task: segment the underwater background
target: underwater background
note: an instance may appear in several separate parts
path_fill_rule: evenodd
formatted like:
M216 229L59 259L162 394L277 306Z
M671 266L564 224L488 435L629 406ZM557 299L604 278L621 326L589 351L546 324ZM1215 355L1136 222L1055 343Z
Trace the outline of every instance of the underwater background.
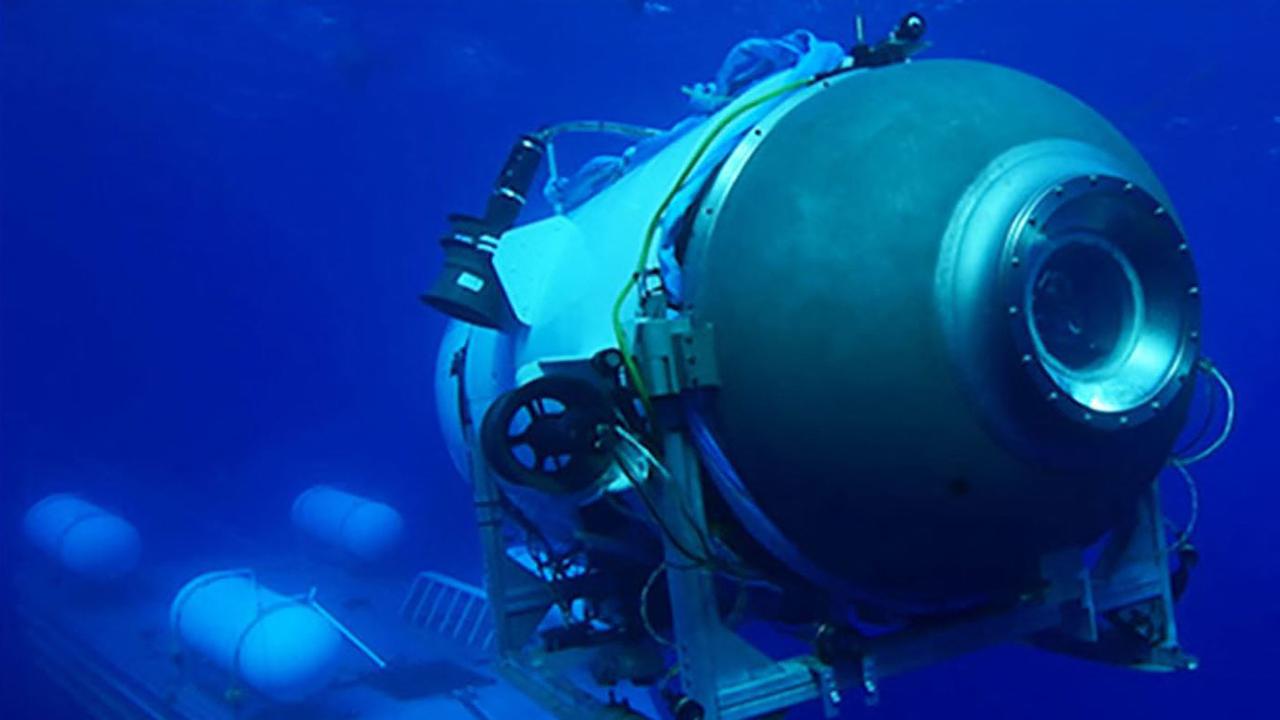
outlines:
M409 520L409 563L478 582L481 562L468 490L448 460L435 418L433 369L444 320L417 301L441 262L437 244L446 213L477 211L513 138L531 128L562 119L599 118L668 127L687 112L680 86L708 79L735 41L803 28L848 44L856 5L867 16L869 33L879 37L908 9L931 19L932 56L994 61L1043 77L1095 106L1135 143L1165 182L1187 228L1205 289L1206 347L1239 394L1238 431L1222 453L1200 466L1199 564L1179 617L1183 643L1202 663L1196 673L1148 676L1018 648L987 651L885 683L882 706L865 710L850 702L846 717L904 718L1275 717L1274 678L1280 667L1280 480L1274 461L1280 405L1280 61L1276 57L1280 1L953 0L913 3L870 0L667 0L660 6L623 0L427 0L394 2L231 0L0 0L0 555L5 563L0 654L0 719L80 717L27 661L10 616L10 564L28 552L18 531L24 508L50 492L70 487L132 509L149 547L180 548L206 522L251 536L275 533L294 494L314 482L335 481L391 501ZM579 160L602 148L583 142Z

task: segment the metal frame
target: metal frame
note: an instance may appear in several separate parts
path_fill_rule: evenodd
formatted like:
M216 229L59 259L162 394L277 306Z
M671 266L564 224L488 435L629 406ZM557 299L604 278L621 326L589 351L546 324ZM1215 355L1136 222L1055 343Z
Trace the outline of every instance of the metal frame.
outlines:
M1170 669L1194 669L1197 663L1178 646L1167 545L1158 489L1153 481L1125 524L1114 529L1093 565L1086 562L1085 548L1071 549L1042 559L1043 588L1014 607L949 622L913 627L866 639L857 656L827 664L813 654L774 661L722 622L709 569L689 565L671 539L663 538L682 692L697 706L687 717L705 720L742 720L817 700L830 718L839 714L844 689L860 689L869 705L878 701L881 680L993 645L1027 641L1045 649L1109 663ZM503 516L497 484L468 426L476 509L487 567L486 590L493 611L500 672L511 682L558 717L570 720L639 717L632 710L602 700L555 671L555 654L526 648L540 620L553 605L555 596L545 581L509 559L502 531ZM702 480L697 451L682 428L671 428L663 436L663 460L670 477L657 489L659 510L676 541L692 547L707 533ZM672 348L676 343L638 343L641 367L680 368L680 357L645 357L645 348ZM680 335L689 331L678 319L643 319L644 333ZM1099 623L1100 615L1118 621L1120 610L1134 617L1133 624ZM678 376L670 390L680 392Z
M110 664L88 645L50 619L42 617L37 609L21 601L16 608L23 627L23 632L32 652L31 660L75 702L95 717L117 718L121 720L168 720L179 715L174 702L161 696L160 691L136 679L112 670ZM214 715L191 707L182 707L180 716L198 720L213 720Z

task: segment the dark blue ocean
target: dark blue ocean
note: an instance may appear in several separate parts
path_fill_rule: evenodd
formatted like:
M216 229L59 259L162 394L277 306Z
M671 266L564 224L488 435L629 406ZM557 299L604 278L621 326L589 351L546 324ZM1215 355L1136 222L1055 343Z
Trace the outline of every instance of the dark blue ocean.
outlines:
M339 478L394 502L408 518L411 563L477 582L482 571L468 488L449 463L436 421L433 372L444 320L417 300L438 270L446 213L478 210L513 139L526 130L562 119L601 118L668 127L686 113L679 87L711 76L731 45L749 36L779 36L797 27L848 44L855 3L844 0L664 0L672 12L645 12L628 0L428 0L389 2L270 0L0 0L0 555L5 560L4 633L0 641L0 719L79 717L23 650L10 610L10 565L31 559L20 532L22 512L45 493L69 487L139 509L147 546L183 547L191 517L253 533L278 526L301 477ZM1038 75L1072 92L1108 116L1145 155L1167 186L1184 220L1202 277L1207 351L1232 379L1239 398L1238 430L1223 452L1197 468L1203 505L1197 537L1202 558L1181 608L1181 639L1202 662L1196 673L1139 674L1020 648L993 649L885 683L880 707L847 707L845 716L879 718L1277 718L1274 686L1280 667L1280 378L1280 59L1280 1L1109 0L868 0L859 4L871 30L882 35L906 10L919 9L931 19L932 56L984 59Z

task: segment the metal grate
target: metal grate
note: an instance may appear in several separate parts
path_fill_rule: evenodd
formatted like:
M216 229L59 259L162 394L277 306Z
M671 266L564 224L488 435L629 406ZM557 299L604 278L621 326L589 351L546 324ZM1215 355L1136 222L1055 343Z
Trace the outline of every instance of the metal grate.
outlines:
M400 610L402 618L412 626L427 632L453 639L472 649L488 651L494 643L493 621L488 598L482 589L435 572L422 572L414 580Z

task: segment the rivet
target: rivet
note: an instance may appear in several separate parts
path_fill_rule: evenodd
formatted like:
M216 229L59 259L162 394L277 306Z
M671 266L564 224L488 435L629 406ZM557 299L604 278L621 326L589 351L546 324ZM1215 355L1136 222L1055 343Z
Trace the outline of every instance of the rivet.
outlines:
M763 134L763 130L759 128L757 128L753 130L755 136L762 136Z
M1166 209L1162 206L1157 206L1154 212L1155 216L1162 216L1166 213Z
M1120 416L1118 419L1118 423L1121 425L1127 425L1130 419L1126 416Z
M1191 286L1188 290L1188 294L1194 297L1199 295L1200 289L1196 286Z
M1018 314L1018 307L1014 305L1010 305L1008 308L1008 314L1012 316Z
M1057 401L1060 398L1059 393L1055 391L1051 391L1047 396L1047 400L1051 402Z
M1088 177L1088 179L1091 185L1096 185L1099 181L1099 175L1093 174Z
M1061 185L1059 185L1054 188L1054 193L1058 195L1063 195L1065 192L1065 188Z
M1036 227L1038 224L1038 219L1034 217L1032 217L1028 219L1028 224L1032 227Z
M1193 341L1198 341L1200 337L1199 331L1194 330L1189 333L1189 339Z
M1094 419L1092 413L1088 412L1084 412L1082 415L1082 419L1086 422L1090 422Z
M1123 191L1127 193L1133 191L1135 186L1132 182L1127 182L1123 187ZM1122 418L1122 422L1125 420Z
M710 207L709 207L704 210L705 214L709 216L714 214L714 208Z
M1011 264L1014 268L1020 266L1021 262L1020 258L1017 256L1013 256L1011 259Z
M1189 251L1189 247L1187 243L1184 242L1179 244L1178 251L1182 253L1186 253Z
M1151 406L1152 410L1158 411L1162 408L1162 404L1159 400L1151 402Z
M1029 354L1024 354L1021 359L1022 364L1030 364L1034 358Z

